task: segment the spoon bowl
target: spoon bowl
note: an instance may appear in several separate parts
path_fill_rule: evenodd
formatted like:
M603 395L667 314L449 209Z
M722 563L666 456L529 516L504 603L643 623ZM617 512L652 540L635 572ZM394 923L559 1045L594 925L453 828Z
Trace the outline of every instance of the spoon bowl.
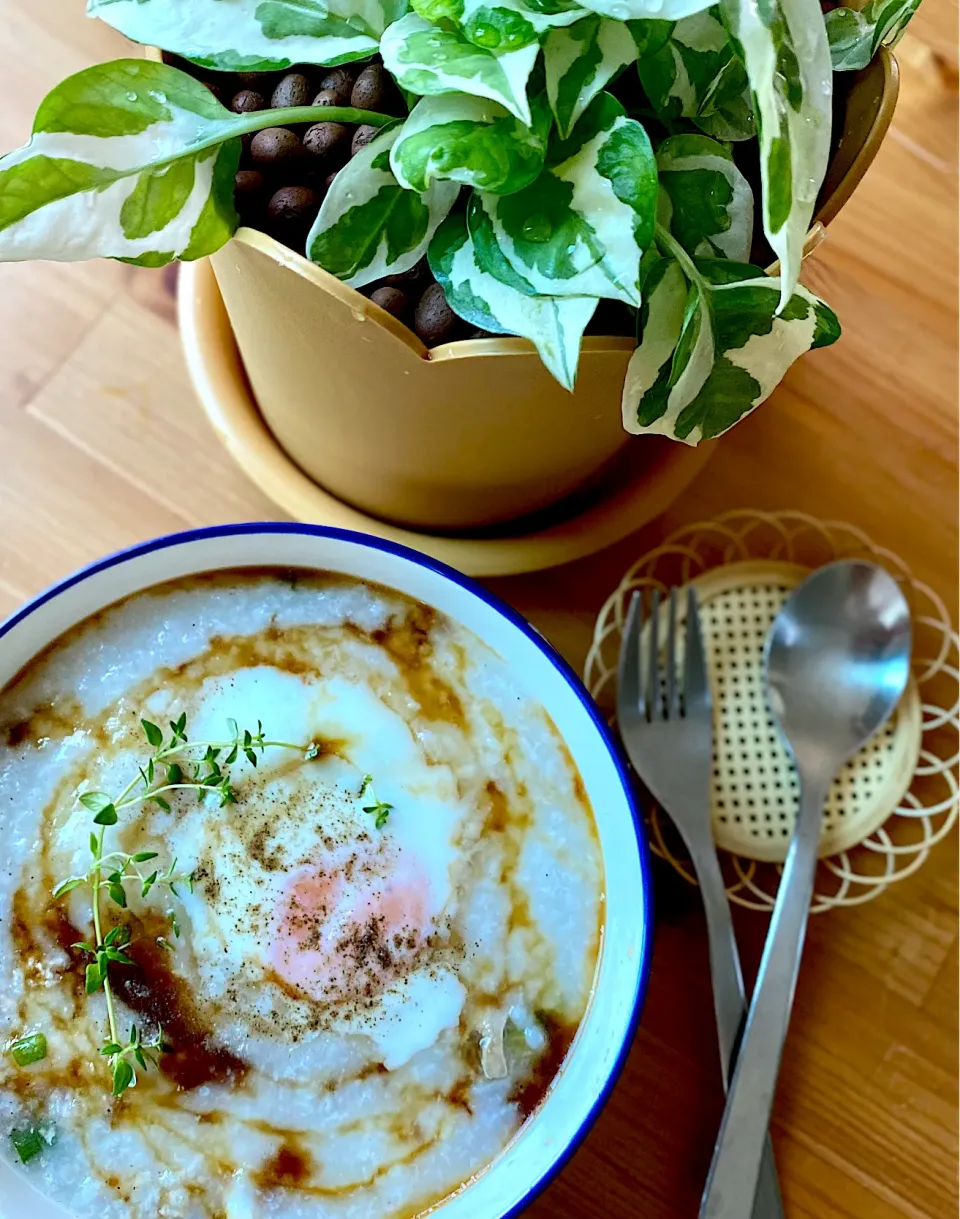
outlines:
M814 774L833 776L842 764L859 751L891 715L904 690L909 675L911 632L909 608L897 581L884 569L865 561L839 561L814 572L788 599L773 624L765 646L764 667L769 706L800 769L812 778Z

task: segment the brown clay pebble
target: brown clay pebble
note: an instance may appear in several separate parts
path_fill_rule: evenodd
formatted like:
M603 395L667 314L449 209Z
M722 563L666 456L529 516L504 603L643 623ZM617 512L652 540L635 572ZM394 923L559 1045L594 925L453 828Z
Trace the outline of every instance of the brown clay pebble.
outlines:
M319 197L311 188L303 186L285 186L275 192L267 205L267 216L270 221L287 225L299 224L312 219L319 205Z
M292 161L302 152L301 140L291 131L282 127L270 127L255 134L251 142L250 151L253 161L258 164L271 165Z
M313 106L323 107L336 106L341 104L340 100L336 91L332 89L324 89L317 94L312 103Z
M335 104L342 105L348 105L353 85L353 78L351 73L341 66L333 69L324 76L320 82L320 91L325 92L331 92L335 95L337 100Z
M271 99L271 108L279 108L307 106L314 91L308 78L302 74L293 72L284 76L274 90Z
M447 303L442 287L437 283L433 283L424 292L416 308L414 320L414 329L423 342L430 348L442 343L452 334L457 322L457 317Z
M335 170L326 177L325 182L325 187L327 191L331 188L336 177L339 171Z
M360 73L351 91L350 103L355 109L380 110L387 99L390 81L383 66L378 64L370 64Z
M235 178L235 190L238 195L248 197L256 194L263 189L265 182L264 176L260 171L245 169L237 172Z
M354 134L351 146L351 156L355 156L359 151L372 141L380 129L370 124L364 124L357 127Z
M235 94L230 103L230 109L237 114L257 112L263 110L266 105L264 97L254 90L244 89Z
M335 122L321 122L310 126L303 136L303 145L307 152L316 157L331 158L337 156L345 160L348 151L352 128L344 124Z
M408 299L405 293L396 287L382 286L372 292L369 299L389 313L398 318L402 318L408 309Z

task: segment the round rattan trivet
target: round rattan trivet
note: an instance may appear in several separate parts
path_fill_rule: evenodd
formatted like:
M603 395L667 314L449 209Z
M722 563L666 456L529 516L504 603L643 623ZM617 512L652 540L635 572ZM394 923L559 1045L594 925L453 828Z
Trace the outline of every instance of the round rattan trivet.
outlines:
M958 641L942 603L933 591L913 579L901 559L873 545L858 529L838 522L823 523L799 513L767 514L738 510L714 521L685 527L631 567L600 613L584 676L590 690L608 710L612 709L617 655L626 608L633 591L693 583L698 590L714 704L715 758L712 809L715 840L729 854L728 893L741 906L771 910L794 822L798 788L793 767L766 708L761 681L762 648L769 627L788 594L812 568L840 557L869 557L884 564L900 580L913 610L916 640L913 678L893 720L837 777L826 808L814 910L864 902L921 866L932 846L949 832L957 817ZM653 849L693 883L684 851L666 816L653 805L648 814Z

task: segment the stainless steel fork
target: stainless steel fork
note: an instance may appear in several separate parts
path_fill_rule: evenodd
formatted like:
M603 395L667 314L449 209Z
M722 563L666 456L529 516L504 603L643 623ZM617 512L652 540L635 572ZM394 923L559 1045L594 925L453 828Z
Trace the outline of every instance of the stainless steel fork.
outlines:
M677 681L678 628L676 588L670 592L664 661L661 665L659 632L660 594L654 590L648 632L645 663L642 654L643 607L639 592L633 595L623 633L619 661L617 712L621 736L634 769L681 834L699 883L707 923L711 974L724 1089L732 1074L745 1016L745 992L732 921L711 828L710 797L713 757L712 704L696 595L693 587L688 588L682 686ZM768 1136L752 1214L753 1219L783 1219L783 1210L772 1150Z

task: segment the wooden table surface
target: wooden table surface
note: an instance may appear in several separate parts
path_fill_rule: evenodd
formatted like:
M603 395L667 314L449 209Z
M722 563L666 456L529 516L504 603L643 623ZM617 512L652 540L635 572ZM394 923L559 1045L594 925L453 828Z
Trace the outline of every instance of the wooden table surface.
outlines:
M734 507L792 508L853 522L899 555L942 596L957 620L957 97L955 0L928 0L899 52L904 84L895 122L878 160L804 276L844 320L842 342L800 362L771 402L729 436L694 487L662 518L610 552L567 568L495 583L577 664L583 662L596 610L625 567L675 527ZM0 267L0 615L71 569L116 548L186 526L280 515L227 459L204 420L187 378L176 335L172 274L103 263ZM944 1219L957 1213L957 848L955 838L940 845L922 870L873 903L813 919L774 1116L773 1136L789 1219ZM530 1214L575 1219L693 1219L721 1108L703 922L694 893L662 870L653 973L642 1025L621 1082L585 1146ZM0 148L22 144L39 100L56 81L93 61L125 53L123 39L82 15L82 0L0 0ZM737 925L747 968L756 968L766 920L749 914Z

